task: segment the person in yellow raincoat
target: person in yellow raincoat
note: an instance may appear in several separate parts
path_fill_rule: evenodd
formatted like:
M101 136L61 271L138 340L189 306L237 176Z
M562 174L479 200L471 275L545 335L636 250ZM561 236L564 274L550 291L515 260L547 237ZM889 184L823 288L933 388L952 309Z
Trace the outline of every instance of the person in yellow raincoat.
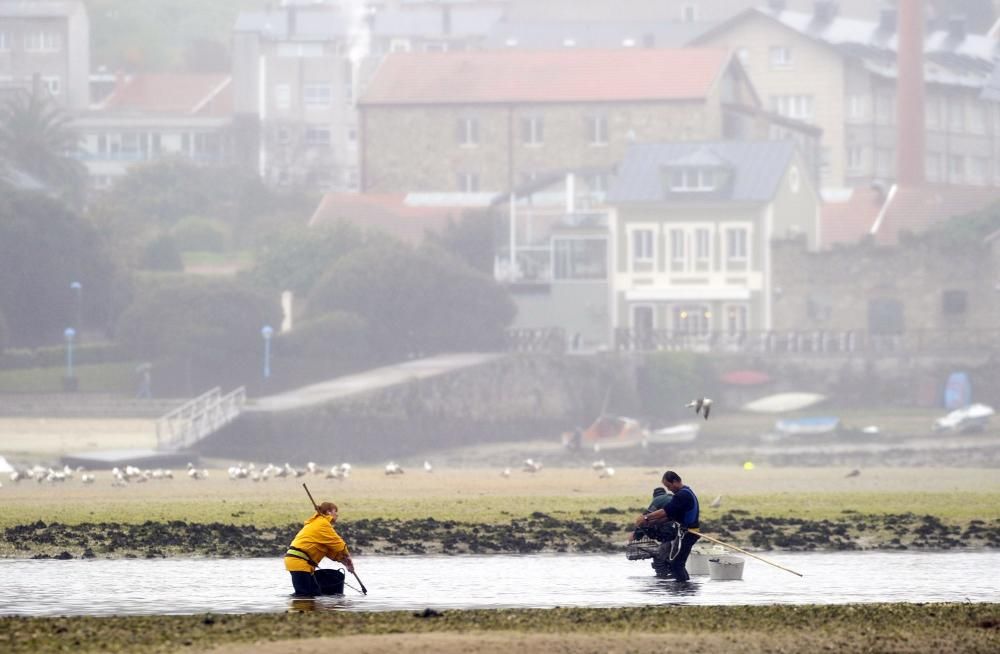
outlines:
M338 516L338 506L331 502L324 502L317 507L317 512L305 521L303 528L295 536L284 557L286 570L290 573L295 595L312 596L321 594L319 585L314 576L314 571L324 557L341 562L349 572L354 573L354 566L345 541L335 532L334 525Z

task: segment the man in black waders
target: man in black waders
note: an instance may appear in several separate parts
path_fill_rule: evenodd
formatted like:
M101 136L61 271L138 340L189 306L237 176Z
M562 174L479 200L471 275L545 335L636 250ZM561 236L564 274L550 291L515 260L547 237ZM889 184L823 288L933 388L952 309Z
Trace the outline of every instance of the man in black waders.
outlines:
M699 527L699 507L698 500L693 490L682 482L681 478L675 471L668 471L663 474L662 483L674 495L668 504L663 508L636 517L635 524L637 528L659 527L665 523L677 523L679 545L675 543L671 550L668 558L670 575L678 582L685 582L690 579L685 566L692 547L700 537L686 530ZM653 567L660 573L655 557Z

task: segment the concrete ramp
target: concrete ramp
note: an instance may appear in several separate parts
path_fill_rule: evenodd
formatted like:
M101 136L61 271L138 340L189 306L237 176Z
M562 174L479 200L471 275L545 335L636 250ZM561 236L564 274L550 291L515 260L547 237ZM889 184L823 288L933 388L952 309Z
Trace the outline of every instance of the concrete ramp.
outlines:
M498 353L458 353L437 356L379 368L296 389L292 391L248 401L244 408L245 412L279 412L305 408L344 398L445 374L495 361L509 355Z

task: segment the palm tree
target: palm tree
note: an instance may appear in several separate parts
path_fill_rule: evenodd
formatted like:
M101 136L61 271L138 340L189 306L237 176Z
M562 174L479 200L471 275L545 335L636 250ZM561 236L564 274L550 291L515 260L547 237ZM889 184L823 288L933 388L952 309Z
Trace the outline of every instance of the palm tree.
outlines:
M20 170L33 176L72 203L78 203L82 200L86 179L86 169L80 162L70 156L78 147L79 137L70 124L70 118L36 89L30 93L18 93L0 111L0 163Z

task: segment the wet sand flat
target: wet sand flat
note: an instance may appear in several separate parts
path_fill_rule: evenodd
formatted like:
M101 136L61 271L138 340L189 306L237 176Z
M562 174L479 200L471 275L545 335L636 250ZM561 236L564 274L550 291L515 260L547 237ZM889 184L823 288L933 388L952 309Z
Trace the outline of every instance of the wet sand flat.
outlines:
M12 458L23 456L55 456L78 451L109 449L151 448L156 445L154 421L147 419L90 419L68 418L0 418L0 454Z

